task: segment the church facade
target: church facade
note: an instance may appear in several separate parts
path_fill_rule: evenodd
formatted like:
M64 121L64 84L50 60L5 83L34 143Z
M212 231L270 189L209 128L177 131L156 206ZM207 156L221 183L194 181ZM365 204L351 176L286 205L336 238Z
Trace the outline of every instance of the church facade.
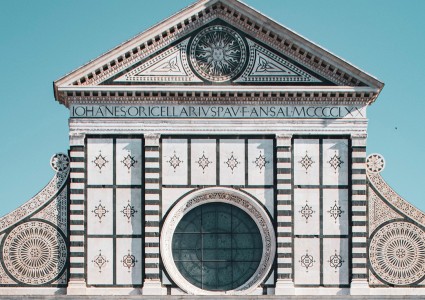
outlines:
M52 156L51 165L56 174L44 189L21 207L0 219L0 294L137 295L338 295L425 295L425 214L411 205L388 186L380 174L386 165L380 154L367 155L367 109L376 99L385 84L237 0L200 0L182 11L54 82L55 99L69 109L70 150Z

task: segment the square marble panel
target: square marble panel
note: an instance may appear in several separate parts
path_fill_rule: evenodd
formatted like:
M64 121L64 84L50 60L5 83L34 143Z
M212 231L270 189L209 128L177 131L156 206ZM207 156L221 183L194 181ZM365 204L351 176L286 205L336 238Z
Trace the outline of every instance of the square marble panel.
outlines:
M114 209L113 204L113 189L109 188L88 188L87 191L87 233L90 235L97 235L101 234L106 235L113 235L113 213Z
M118 188L116 191L116 233L120 235L138 235L142 233L142 193L141 189L137 188Z
M142 139L116 139L116 183L119 185L141 185L142 181L142 168L143 164L142 147Z
M191 181L192 185L216 185L217 168L216 155L217 151L216 140L214 139L192 139L191 142Z
M294 256L293 260L294 266L294 283L297 285L320 285L320 238L294 238Z
M221 139L220 142L220 185L245 185L245 140L227 139Z
M294 185L319 185L320 181L319 174L320 167L319 144L319 140L315 139L295 139L293 148L294 160Z
M348 185L348 172L349 168L348 151L348 140L344 139L331 139L327 140L323 140L323 185Z
M113 266L114 262L113 249L113 238L88 238L87 243L87 285L109 285L113 284Z
M349 284L349 258L348 243L348 239L328 238L323 238L323 285L345 285Z
M250 139L248 142L248 185L273 185L274 181L274 175L273 171L274 169L273 140L257 139L259 140Z
M162 142L162 184L167 185L188 185L188 144L186 139L163 139Z
M142 265L143 261L142 256L142 240L139 238L117 238L116 243L116 280L118 285L142 285Z
M348 229L349 223L349 218L348 211L349 213L348 200L348 189L323 189L323 235L347 235L349 231Z
M320 233L320 189L294 189L294 235L319 235Z
M113 139L91 139L91 138L87 140L87 181L88 185L113 185Z

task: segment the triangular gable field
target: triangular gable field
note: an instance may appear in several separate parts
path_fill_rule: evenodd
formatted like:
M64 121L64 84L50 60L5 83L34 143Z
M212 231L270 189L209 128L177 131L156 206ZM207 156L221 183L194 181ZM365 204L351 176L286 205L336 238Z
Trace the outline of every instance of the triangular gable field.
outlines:
M135 295L160 297L192 295L216 299L224 296L269 298L312 295L345 297L349 295L425 295L425 215L395 193L380 175L386 164L380 154L366 155L368 118L367 109L377 98L385 84L237 0L201 0L53 83L56 100L69 108L70 151L53 155L51 163L56 175L42 191L17 210L0 219L0 294L66 294L72 297Z

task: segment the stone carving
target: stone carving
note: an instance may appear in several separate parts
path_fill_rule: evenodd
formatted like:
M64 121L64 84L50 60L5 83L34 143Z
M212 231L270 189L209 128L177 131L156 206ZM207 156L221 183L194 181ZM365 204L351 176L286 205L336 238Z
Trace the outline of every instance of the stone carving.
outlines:
M46 220L59 227L66 236L67 230L67 189L63 189L61 193L48 205L39 212L34 215L34 218Z
M414 220L423 226L425 226L425 214L405 200L394 191L384 180L379 173L373 173L368 170L367 175L369 182L381 196L399 212L405 215Z
M132 217L134 217L135 213L139 212L130 204L130 200L128 200L128 205L126 206L124 206L123 210L120 211L122 212L124 217L127 218L129 224L130 222Z
M235 158L233 153L232 151L231 155L225 163L227 166L227 167L231 169L233 175L233 173L234 169L238 167L237 166L241 163L236 159L238 158Z
M335 152L334 156L327 162L331 165L330 166L334 168L336 174L337 171L341 166L344 162L342 161L340 156L338 156L336 152Z
M99 200L99 204L92 210L92 213L99 219L99 223L103 222L102 221L102 217L103 219L109 211L106 208L106 206L104 206L101 204L101 200Z
M308 157L308 151L306 151L306 155L298 162L300 163L302 167L306 169L306 174L308 173L308 169L315 163L309 155Z
M247 38L247 40L249 47L249 58L248 65L243 73L235 82L289 82L287 83L296 82L294 83L303 82L321 82L321 81L282 57L268 50Z
M188 64L187 54L187 50L189 39L186 40L168 49L149 60L143 63L139 66L131 70L122 76L116 79L114 82L202 82L191 70Z
M183 161L176 155L176 151L174 151L174 155L172 156L168 162L170 165L170 166L174 168L174 172L176 171L177 167L179 167L182 162L183 164Z
M338 218L340 218L342 214L344 212L341 208L341 206L338 206L336 200L334 206L331 206L330 210L328 211L327 211L330 215L331 217L335 219L335 223L337 222Z
M103 268L109 263L109 260L103 255L102 254L101 250L99 250L99 253L92 261L97 268L99 269L99 273L101 273Z
M9 273L16 281L30 285L42 285L50 282L63 272L67 259L67 248L65 240L55 227L44 222L38 221L28 221L14 228L5 238L3 249L3 259L4 265Z
M343 260L342 256L338 254L336 250L335 249L335 254L330 256L329 260L328 260L330 267L335 269L335 271L336 273L338 269L342 267L342 265L345 261Z
M306 219L306 223L308 223L308 219L312 217L315 212L312 208L312 206L308 205L308 200L306 200L306 205L302 207L300 211L298 212L300 213L302 217Z
M59 156L53 156L50 164L53 168L57 172L51 181L35 196L20 207L14 211L6 215L0 219L0 232L2 232L11 226L29 216L34 213L46 204L50 202L63 187L66 183L68 178L70 168L68 163L67 167L65 163L66 159L62 156L65 154L61 154L59 160ZM53 158L55 161L54 163Z
M199 167L203 169L203 173L205 173L205 170L212 162L206 157L204 152L203 151L203 156L199 158L197 162Z
M369 214L369 231L372 232L379 226L384 223L388 221L397 219L403 217L387 206L379 197L370 186L368 190Z
M233 30L224 26L217 25L208 27L196 35L190 47L190 62L197 73L202 77L213 82L222 82L227 81L233 78L243 70L247 56L245 44L241 36Z
M135 160L134 156L132 156L129 154L126 156L125 156L121 162L128 170L130 173L131 168L135 166L138 162L139 161Z
M70 162L69 157L66 155L62 153L58 153L54 155L53 155L51 159L51 163L50 164L52 168L55 172L63 172L67 170L68 170Z
M263 167L265 170L266 164L270 163L270 162L266 160L265 155L264 157L260 151L259 157L257 157L253 162L260 170L260 172L261 174Z
M102 168L106 166L107 162L108 163L110 162L102 155L101 151L99 151L99 155L95 157L96 158L92 161L97 168L99 169L99 173L101 173Z
M132 256L129 250L127 255L124 255L122 260L121 261L124 267L128 269L128 272L131 272L131 268L134 268L136 263L138 262L133 254Z
M385 283L396 285L409 285L423 280L425 273L425 234L423 230L414 224L401 221L388 223L376 231L372 236L369 250L370 262L372 269L377 277Z
M385 161L383 157L379 154L372 154L368 156L366 161L367 167L368 172L376 174L379 173L383 171L385 167Z
M308 272L309 268L312 268L315 262L316 262L313 257L313 256L308 254L308 251L306 251L306 254L301 256L301 259L298 261L302 264L300 265L306 269L306 272Z

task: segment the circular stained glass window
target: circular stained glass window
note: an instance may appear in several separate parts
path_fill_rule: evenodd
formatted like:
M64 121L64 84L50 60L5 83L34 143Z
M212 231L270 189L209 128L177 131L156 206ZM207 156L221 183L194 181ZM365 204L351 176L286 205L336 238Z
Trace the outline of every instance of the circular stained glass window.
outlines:
M256 272L262 258L263 245L262 238L258 227L254 220L243 210L231 204L215 202L198 206L185 214L177 226L172 239L172 255L177 268L183 277L193 285L204 290L215 291L226 291L236 289L248 281Z

